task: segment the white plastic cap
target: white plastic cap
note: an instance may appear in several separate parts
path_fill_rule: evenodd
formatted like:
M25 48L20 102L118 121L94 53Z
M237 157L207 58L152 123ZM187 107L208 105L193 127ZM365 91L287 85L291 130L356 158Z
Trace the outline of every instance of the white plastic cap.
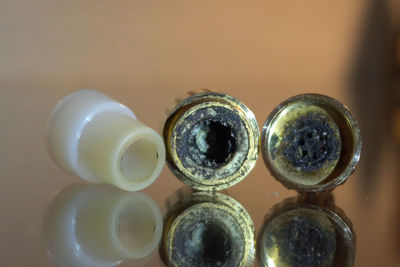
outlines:
M138 121L132 111L122 104L95 90L82 90L71 94L60 101L53 110L48 121L48 143L49 149L57 165L63 169L76 175L90 182L106 182L129 191L135 191L144 189L156 180L162 170L165 160L165 149L162 138L157 132Z

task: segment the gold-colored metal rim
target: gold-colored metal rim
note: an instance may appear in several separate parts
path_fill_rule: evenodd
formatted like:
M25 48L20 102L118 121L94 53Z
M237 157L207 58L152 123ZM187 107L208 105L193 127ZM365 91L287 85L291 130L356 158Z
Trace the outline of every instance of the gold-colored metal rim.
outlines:
M174 175L184 183L199 190L206 191L212 191L221 190L230 187L245 178L254 167L257 159L260 145L260 134L258 125L254 115L245 105L238 100L228 95L214 92L207 92L194 95L187 98L182 101L174 108L164 124L163 133L163 137L165 142L167 154L167 165ZM185 123L185 118L198 110L206 108L207 107L222 107L235 113L241 120L244 123L248 138L248 142L247 155L243 155L244 160L241 165L235 164L228 162L221 168L235 168L234 172L229 176L217 179L205 179L185 167L182 162L177 153L176 147L176 140L180 133L176 131L177 126Z
M264 161L272 176L274 177L289 189L294 189L300 192L313 192L328 191L333 189L339 185L344 183L354 170L360 158L362 144L360 132L358 125L356 121L348 109L340 102L330 97L319 94L302 94L290 98L280 104L270 113L263 126L261 141L262 153ZM270 153L272 145L271 138L274 131L274 126L279 118L283 118L285 113L289 108L299 103L310 105L314 105L322 109L328 113L340 130L341 146L340 156L337 163L322 181L312 185L295 182L285 174L285 170L280 170Z
M220 193L198 192L192 194L189 198L177 204L183 208L175 211L167 217L164 230L163 244L164 248L162 249L165 254L164 257L170 266L179 266L179 264L173 261L172 257L173 249L174 249L173 244L177 229L181 222L188 216L195 211L203 209L217 209L223 211L231 216L240 227L242 231L242 241L244 245L243 255L238 266L251 266L255 257L255 246L254 225L250 216L240 203L228 196Z
M339 239L342 243L340 249L343 250L337 253L340 255L335 255L334 261L340 261L342 266L346 266L350 267L354 265L356 250L356 237L352 229L352 224L343 211L332 203L328 205L320 206L313 201L309 201L301 198L302 196L298 197L289 198L275 205L265 217L264 221L259 231L257 242L257 258L261 266L276 266L268 261L268 252L264 246L266 237L267 228L273 220L284 213L298 209L307 209L315 213L320 213L327 217L332 223L336 233L340 235Z

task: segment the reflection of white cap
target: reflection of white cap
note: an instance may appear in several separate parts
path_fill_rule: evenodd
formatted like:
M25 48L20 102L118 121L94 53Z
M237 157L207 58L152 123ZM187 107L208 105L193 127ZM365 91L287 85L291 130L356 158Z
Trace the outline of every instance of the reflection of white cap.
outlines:
M90 182L107 182L129 191L142 190L156 180L162 170L165 160L165 148L161 137L152 129L139 122L131 110L118 102L95 90L81 90L70 95L61 100L53 110L48 121L48 145L55 162L62 168Z
M162 215L156 203L146 194L137 192L133 193L125 192L105 186L97 185L72 185L56 195L46 212L43 222L43 235L48 247L48 252L52 259L62 266L114 266L123 260L144 258L152 253L156 248L161 239L162 231Z

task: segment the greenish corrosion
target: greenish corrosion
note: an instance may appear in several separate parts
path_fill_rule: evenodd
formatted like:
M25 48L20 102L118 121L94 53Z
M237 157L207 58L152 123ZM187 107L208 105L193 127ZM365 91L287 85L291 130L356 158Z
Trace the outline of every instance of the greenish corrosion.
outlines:
M170 169L182 182L196 189L207 191L215 191L230 187L243 179L254 167L258 157L259 143L259 128L254 116L245 105L233 97L220 93L207 92L191 96L179 103L169 116L164 126L163 135L167 151L167 163Z
M190 195L181 196L176 204L172 205L165 218L165 223L163 245L161 249L161 256L168 266L182 266L187 267L197 266L201 267L216 266L251 266L254 259L255 250L254 245L254 225L249 215L240 204L233 199L223 194L217 193L197 192Z

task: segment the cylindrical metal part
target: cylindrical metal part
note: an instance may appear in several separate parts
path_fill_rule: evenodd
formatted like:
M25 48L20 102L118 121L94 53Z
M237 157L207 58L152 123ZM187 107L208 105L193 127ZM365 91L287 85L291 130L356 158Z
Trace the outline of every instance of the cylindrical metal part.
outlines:
M347 108L336 100L325 95L313 94L304 94L290 98L279 105L271 112L263 127L261 142L264 161L273 176L285 186L290 189L294 189L301 192L307 192L328 191L345 182L352 173L360 157L361 149L361 140L360 131L356 121Z
M213 191L227 188L241 181L253 168L257 160L259 148L259 129L253 113L240 101L223 93L206 92L193 95L180 102L171 113L164 125L163 135L167 152L167 163L170 169L182 182L196 189L207 191Z

